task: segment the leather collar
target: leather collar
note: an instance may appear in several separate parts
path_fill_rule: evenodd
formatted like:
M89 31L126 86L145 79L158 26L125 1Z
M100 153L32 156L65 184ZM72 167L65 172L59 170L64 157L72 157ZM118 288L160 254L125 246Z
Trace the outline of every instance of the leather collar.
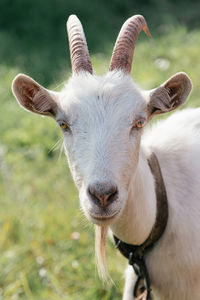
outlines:
M155 187L157 203L157 211L155 223L148 237L142 244L138 245L127 244L119 239L115 236L114 237L116 248L118 248L122 255L123 255L129 260L129 264L133 266L135 272L138 278L133 291L134 297L139 297L136 299L142 299L151 300L152 298L151 293L150 280L147 268L145 262L145 256L154 246L163 234L167 225L168 217L168 206L167 195L163 178L159 163L155 153L152 153L148 159L148 163L155 180ZM143 284L141 287L140 285L142 280ZM143 298L140 297L144 294Z

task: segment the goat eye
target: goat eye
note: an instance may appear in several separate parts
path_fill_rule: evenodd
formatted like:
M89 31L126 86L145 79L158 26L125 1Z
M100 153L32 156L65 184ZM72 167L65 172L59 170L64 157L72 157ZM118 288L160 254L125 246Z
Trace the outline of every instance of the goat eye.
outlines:
M145 122L145 120L141 119L140 118L137 122L136 120L135 127L140 128L142 128L144 126Z
M68 124L62 121L62 122L59 123L60 128L65 131L67 131L69 128Z

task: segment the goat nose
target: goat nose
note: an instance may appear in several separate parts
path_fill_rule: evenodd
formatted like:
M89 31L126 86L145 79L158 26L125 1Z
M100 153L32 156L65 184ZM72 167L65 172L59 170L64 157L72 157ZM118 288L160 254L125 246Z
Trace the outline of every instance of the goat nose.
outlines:
M95 204L102 208L104 208L106 207L114 201L115 201L118 196L118 191L117 186L113 185L109 185L104 183L96 183L94 184L89 186L88 189L88 193Z

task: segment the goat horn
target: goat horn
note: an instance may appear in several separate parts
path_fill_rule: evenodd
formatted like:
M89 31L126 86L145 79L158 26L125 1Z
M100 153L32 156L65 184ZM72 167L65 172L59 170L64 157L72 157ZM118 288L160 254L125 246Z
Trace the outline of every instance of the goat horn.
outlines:
M93 73L92 66L90 58L86 40L84 32L81 23L77 17L75 16L77 15L71 15L68 20L67 23L67 28L69 43L71 60L72 68L73 73L74 73L78 74L81 70L86 71L92 74Z
M142 29L147 35L147 36L151 38L151 34L150 33L144 17L141 15L135 15L128 19L123 25L121 29L116 42L115 45L112 56L109 70L111 71L116 69L120 69L124 71L126 73L130 73L131 69L134 51L135 45L140 32L141 32Z

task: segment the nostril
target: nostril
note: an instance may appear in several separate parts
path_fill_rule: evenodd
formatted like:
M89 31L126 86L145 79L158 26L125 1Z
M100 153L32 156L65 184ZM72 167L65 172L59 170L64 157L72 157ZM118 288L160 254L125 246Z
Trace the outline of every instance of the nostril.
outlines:
M88 189L88 193L93 201L93 202L99 206L101 205L100 199L96 196L96 194L95 190L93 186L89 186Z
M118 196L118 190L116 187L115 191L110 194L107 200L108 205L109 204L116 200Z
M107 207L110 204L116 200L118 196L118 190L116 186L108 186L108 184L106 183L95 183L97 184L90 185L88 188L88 193L92 201L97 205L103 208Z

